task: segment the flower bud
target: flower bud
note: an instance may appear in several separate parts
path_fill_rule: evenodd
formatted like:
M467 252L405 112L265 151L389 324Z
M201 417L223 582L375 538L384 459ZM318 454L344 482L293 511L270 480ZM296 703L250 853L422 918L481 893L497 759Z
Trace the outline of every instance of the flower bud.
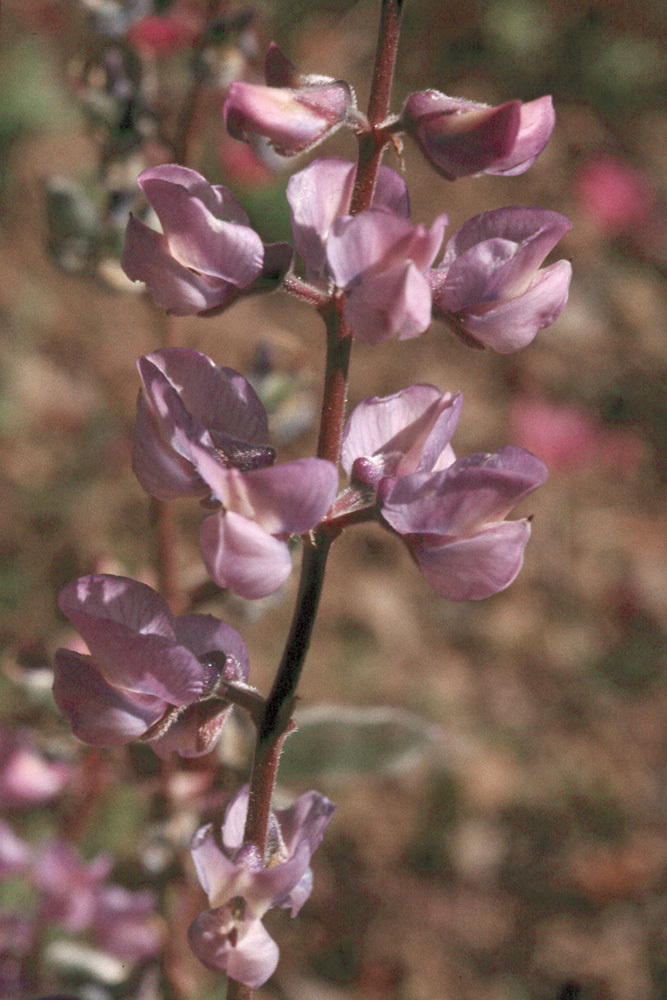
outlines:
M266 62L266 86L237 81L231 84L224 107L225 124L232 138L247 141L258 135L268 139L278 153L284 156L294 156L312 147L343 124L349 113L356 105L354 93L346 81L325 77L300 75L273 43L268 52Z
M553 130L555 119L551 97L546 96L525 104L515 100L495 107L459 98L453 98L433 90L410 94L404 106L398 126L412 136L431 165L448 180L481 173L508 175L519 174L528 169L545 146Z

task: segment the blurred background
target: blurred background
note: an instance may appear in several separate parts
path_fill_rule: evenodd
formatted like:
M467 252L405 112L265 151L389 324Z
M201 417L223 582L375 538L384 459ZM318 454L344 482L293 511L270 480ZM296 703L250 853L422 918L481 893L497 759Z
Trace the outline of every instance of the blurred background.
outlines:
M515 203L559 210L574 226L554 252L573 261L571 300L561 319L516 356L469 350L437 322L419 340L354 347L349 401L390 393L419 380L464 393L463 415L453 443L458 454L514 443L536 452L550 467L550 480L517 511L535 517L524 569L509 590L481 603L449 604L432 592L397 540L373 527L350 529L331 551L322 606L300 691L300 730L287 743L278 792L284 801L316 786L340 804L314 863L314 893L296 922L276 912L266 919L282 950L279 971L257 995L264 1000L655 1000L667 997L666 670L667 274L665 12L661 0L496 0L491 3L406 0L393 107L397 112L409 91L430 88L492 104L553 93L558 120L552 141L527 174L446 182L433 174L407 139L403 157L416 222L447 210L453 230L478 212ZM0 998L29 997L64 991L83 1000L219 1000L225 989L190 956L184 931L205 903L186 852L190 835L202 821L215 818L248 772L249 734L242 717L230 723L214 757L162 765L145 745L95 752L74 740L50 699L52 652L75 637L55 604L61 585L89 571L119 573L156 585L155 534L149 502L130 472L130 438L138 381L134 360L170 338L252 377L269 410L280 459L313 454L319 406L325 332L317 315L284 295L244 300L216 319L163 319L117 265L128 210L143 211L134 181L143 167L170 160L184 135L188 165L236 191L264 239L290 239L284 190L290 172L305 166L235 142L222 133L221 106L233 78L261 81L264 51L273 38L302 71L349 79L365 108L377 30L378 0L265 0L256 4L93 0L4 0L0 73ZM194 609L220 615L241 632L251 652L251 682L267 693L290 622L297 572L272 599L245 603L208 583L198 551L199 506L179 504L178 577ZM354 137L340 132L317 153L355 157ZM401 169L392 150L384 162Z

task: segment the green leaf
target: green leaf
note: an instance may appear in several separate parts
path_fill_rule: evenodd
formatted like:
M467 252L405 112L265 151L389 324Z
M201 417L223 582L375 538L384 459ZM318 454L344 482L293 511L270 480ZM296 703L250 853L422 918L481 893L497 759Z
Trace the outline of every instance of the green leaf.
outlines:
M281 783L306 782L327 777L342 780L361 774L377 774L404 768L416 762L437 738L439 729L406 711L389 707L359 708L344 706L322 705L301 711L294 717L299 729L286 741L280 764L279 778Z

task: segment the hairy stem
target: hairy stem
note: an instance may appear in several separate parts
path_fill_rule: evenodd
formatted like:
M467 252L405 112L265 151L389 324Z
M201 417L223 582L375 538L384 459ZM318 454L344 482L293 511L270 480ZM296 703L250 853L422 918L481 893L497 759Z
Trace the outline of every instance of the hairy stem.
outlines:
M399 38L402 0L382 0L381 16L367 117L371 127L370 131L360 135L357 173L351 208L351 215L370 207L383 151L389 139L389 132L380 128L389 113L391 92Z

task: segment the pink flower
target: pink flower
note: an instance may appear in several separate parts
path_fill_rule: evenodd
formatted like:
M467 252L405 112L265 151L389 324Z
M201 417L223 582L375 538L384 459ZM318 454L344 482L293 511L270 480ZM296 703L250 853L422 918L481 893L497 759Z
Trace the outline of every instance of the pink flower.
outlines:
M39 753L26 732L0 732L0 801L5 809L20 809L47 802L60 794L74 774L72 765L63 761L49 761Z
M405 218L379 206L353 216L340 218L334 223L327 245L327 259L335 284L347 292L345 303L345 316L357 339L376 344L396 335L399 339L412 338L427 329L431 321L431 291L424 273L430 268L440 247L447 219L446 215L439 216L429 231L420 225L415 227Z
M431 385L414 385L394 395L363 400L352 413L344 430L341 461L354 486L373 496L381 519L402 537L429 583L440 595L451 600L480 600L507 587L519 572L530 531L528 520L506 521L505 516L518 501L546 480L546 468L540 460L522 449L508 446L494 454L476 453L456 461L450 443L460 413L461 395L442 394Z
M204 521L201 531L202 553L209 573L217 583L250 600L271 594L282 584L292 570L288 537L303 534L315 527L329 510L337 491L338 477L334 464L317 458L306 458L273 466L275 452L265 444L267 435L266 414L250 385L240 374L214 365L205 355L183 348L172 348L154 352L138 361L144 387L139 398L134 440L133 468L148 493L160 497L209 494L221 508Z
M330 278L327 268L327 244L334 222L349 213L354 185L356 168L352 162L338 158L315 159L308 167L289 178L286 195L290 206L291 225L296 249L305 264L307 276L310 280L322 282ZM409 198L404 179L390 168L380 166L372 206L385 208L407 220L410 215Z
M376 344L393 336L406 339L424 331L431 320L431 294L425 273L433 262L442 241L447 215L439 215L430 231L409 222L409 202L404 182L394 171L381 167L372 207L354 216L348 215L354 181L354 165L338 159L317 160L290 180L287 192L296 247L306 266L307 275L311 280L332 282L346 293L345 316L357 338Z
M40 893L42 919L56 923L71 933L88 933L99 947L124 961L134 962L154 956L160 948L161 936L156 918L156 898L150 890L133 891L107 881L112 865L111 857L99 855L89 862L85 862L70 843L54 839L40 850L30 876L31 880Z
M139 482L148 493L162 500L182 496L207 496L212 489L198 470L197 461L205 451L210 459L226 467L239 467L243 472L273 464L276 452L268 444L268 422L265 409L248 381L232 369L218 366L205 355L187 348L172 347L159 350L139 358L137 365L143 386L137 401L137 418L134 426L132 465Z
M160 927L156 917L157 901L153 892L147 889L133 891L116 884L108 884L98 887L91 927L92 935L96 943L108 952L124 961L136 962L155 957L159 952L162 942Z
M132 281L144 281L158 305L177 316L223 309L249 289L277 282L289 265L289 252L283 243L264 248L260 238L250 226L246 213L234 196L223 186L211 186L198 172L172 164L147 169L138 177L138 183L158 216L162 233L150 228L133 216L129 220L121 263L126 274Z
M248 787L244 786L229 804L222 829L222 850L217 845L211 824L202 828L194 835L191 851L200 882L209 899L209 907L195 919L188 932L189 942L196 956L209 968L226 972L232 978L254 989L266 982L277 966L279 954L277 946L260 921L270 907L290 908L291 916L296 916L312 890L311 857L321 840L335 808L333 802L313 791L305 793L289 808L271 814L268 857L262 858L255 845L243 842L248 803Z
M241 637L229 626L210 615L193 614L175 619L163 599L148 586L124 577L98 575L81 578L62 589L58 604L87 643L91 656L64 649L55 652L53 697L79 739L94 746L118 746L139 738L148 739L162 757L174 751L187 758L209 752L230 710L224 699L224 683L246 681L249 669L247 652Z
M447 320L464 337L503 353L513 352L527 345L539 330L554 322L567 302L571 272L570 261L562 260L543 268L539 267L561 237L572 227L570 221L556 212L522 207L510 207L484 213L469 220L448 240L441 264L427 274L433 297L434 316Z
M459 98L453 98L434 90L412 93L405 103L398 127L413 137L432 166L448 180L479 173L514 175L524 172L531 166L550 138L555 121L551 97L546 96L524 104L519 101L513 101L494 107Z
M262 136L269 140L276 151L283 156L292 156L311 148L342 125L356 106L354 91L345 81L325 77L300 75L273 42L267 53L265 68L267 87L235 80L230 86L224 107L225 122L231 137L248 142L253 136Z
M64 841L54 840L42 847L37 857L32 874L32 880L40 891L42 906L42 918L56 922L68 931L76 933L88 930L94 919L97 903L97 894L103 882L107 879L112 867L112 858L100 854L90 862L84 862L72 846Z

